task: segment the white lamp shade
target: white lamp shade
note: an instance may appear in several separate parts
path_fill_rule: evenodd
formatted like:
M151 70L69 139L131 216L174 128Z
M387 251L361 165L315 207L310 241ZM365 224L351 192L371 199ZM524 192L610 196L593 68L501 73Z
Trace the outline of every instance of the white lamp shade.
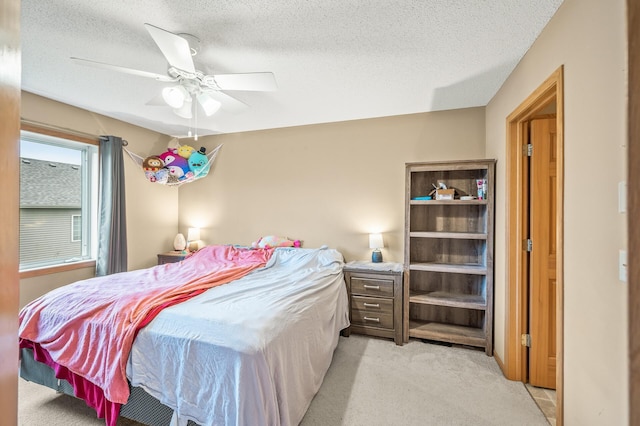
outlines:
M189 228L188 230L188 234L187 239L189 242L194 241L200 240L200 228L194 228Z
M179 116L183 118L188 119L192 118L192 101L191 97L186 97L188 98L185 98L183 103L181 107L177 108L174 108L174 113Z
M197 97L198 101L202 107L206 115L209 116L213 115L221 107L221 103L213 98L207 93L202 92Z
M188 94L185 88L179 85L175 86L167 87L162 90L162 96L165 102L170 106L174 108L181 108L188 97Z
M374 234L369 234L369 248L374 249L378 249L384 247L383 238L381 233L372 233Z

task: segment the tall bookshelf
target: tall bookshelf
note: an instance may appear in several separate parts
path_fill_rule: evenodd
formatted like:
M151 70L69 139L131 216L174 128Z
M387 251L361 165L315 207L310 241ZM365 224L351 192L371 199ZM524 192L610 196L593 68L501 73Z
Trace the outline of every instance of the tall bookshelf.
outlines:
M495 159L450 162L406 163L405 248L405 269L408 273L404 291L404 341L408 341L410 337L484 348L487 355L493 355L493 277ZM440 182L457 191L454 200L424 200ZM483 199L459 199L463 197L477 196L477 179L487 179L487 191Z

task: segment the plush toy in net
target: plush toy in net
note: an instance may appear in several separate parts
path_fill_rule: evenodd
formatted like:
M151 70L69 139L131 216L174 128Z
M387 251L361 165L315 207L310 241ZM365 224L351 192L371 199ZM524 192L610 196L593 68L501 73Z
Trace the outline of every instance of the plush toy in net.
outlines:
M186 145L181 145L176 148L169 148L161 154L157 155L151 155L145 158L134 153L123 147L123 149L136 164L141 167L147 180L154 183L159 183L169 185L179 185L197 180L205 176L209 173L214 160L222 145L217 146L212 152L207 153L205 147L201 147L197 152L193 147Z
M188 145L182 145L177 148L177 151L178 155L186 159L188 159L195 150L194 148Z
M201 177L203 177L207 175L210 169L209 159L206 154L206 147L202 147L197 151L192 152L188 160L189 169L193 172L194 175Z

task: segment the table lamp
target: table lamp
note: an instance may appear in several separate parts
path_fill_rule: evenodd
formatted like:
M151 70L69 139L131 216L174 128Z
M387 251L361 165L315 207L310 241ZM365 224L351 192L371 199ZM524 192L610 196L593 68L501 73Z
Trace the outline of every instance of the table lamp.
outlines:
M372 263L378 263L382 262L382 254L380 248L384 247L383 239L382 234L378 233L369 234L369 248L374 249L372 253Z
M186 246L186 241L184 236L182 233L178 233L174 239L174 243L173 243L175 252L176 251L181 251L185 250Z
M200 228L196 228L195 227L191 228L188 228L187 243L187 249L190 251L197 251L198 249L198 245L197 243L200 239ZM195 244L195 248L191 247L194 242Z

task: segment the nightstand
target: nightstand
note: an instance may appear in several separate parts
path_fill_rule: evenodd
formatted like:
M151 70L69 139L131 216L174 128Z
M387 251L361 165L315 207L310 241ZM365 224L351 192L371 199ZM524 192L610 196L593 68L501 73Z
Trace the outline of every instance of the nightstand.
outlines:
M380 337L393 338L397 345L403 345L403 266L399 263L385 262L381 263L361 262L348 262L344 268L345 279L349 300L349 314L351 325L343 334L347 337L351 331L355 333Z
M173 263L181 261L188 255L180 251L171 251L161 254L157 254L158 260L158 265L166 264L169 263Z

